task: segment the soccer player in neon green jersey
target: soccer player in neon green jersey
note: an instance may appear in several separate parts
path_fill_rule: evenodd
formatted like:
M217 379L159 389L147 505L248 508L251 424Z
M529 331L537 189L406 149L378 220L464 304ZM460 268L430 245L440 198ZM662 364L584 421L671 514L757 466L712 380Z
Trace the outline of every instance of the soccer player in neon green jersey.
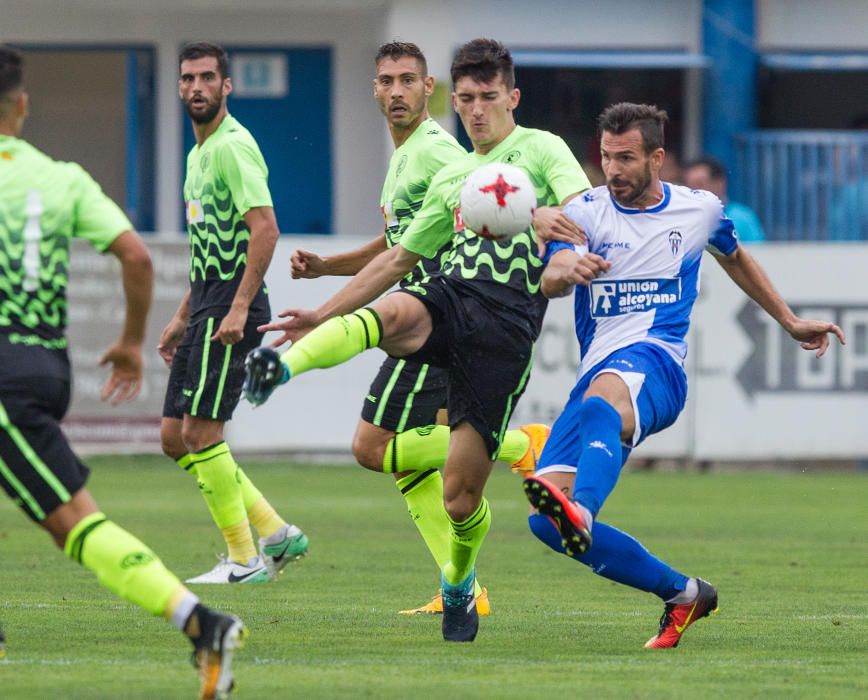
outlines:
M86 240L100 252L111 252L120 262L127 311L121 334L99 361L112 369L100 395L115 404L135 398L142 384L141 350L153 281L150 255L125 215L78 164L55 161L18 137L28 112L28 96L23 87L23 62L18 52L0 45L0 250L0 393L0 483L17 505L33 520L51 534L58 548L96 574L101 585L153 614L164 615L191 639L202 678L201 698L225 697L232 685L231 656L246 632L239 619L207 609L162 563L146 545L102 514L85 486L89 471L73 452L59 426L70 400L70 366L65 337L69 247L72 236Z
M443 503L443 481L439 469L445 461L450 431L438 409L446 406L447 370L403 358L387 357L367 394L353 442L353 453L360 465L377 472L393 473L412 519L439 568L448 560L450 529ZM434 78L427 73L427 62L418 45L392 41L381 46L375 58L374 97L387 122L395 146L381 194L380 206L385 220L385 231L360 249L325 258L305 250L296 250L292 258L293 278L314 278L324 275L355 275L375 256L398 243L421 205L433 175L444 165L466 155L465 149L429 115L427 102L434 89ZM507 432L499 458L512 462L515 468L531 469L548 433L547 426L531 425ZM429 273L438 271L453 248L450 239L429 257L423 258L400 282L404 286L419 282ZM442 596L438 593L428 604L401 613L442 613ZM487 592L477 584L477 607L482 616L491 613Z
M452 64L453 104L473 144L475 151L444 166L433 178L421 208L397 244L371 261L351 282L316 311L288 310L289 320L264 327L284 331L284 339L296 340L281 359L271 349L261 348L249 356L245 394L254 403L263 403L276 385L310 369L336 365L375 345L389 354L446 368L448 377L447 409L451 434L444 474L444 502L450 524L449 560L441 567L444 640L473 641L479 621L475 603L475 560L492 520L483 490L511 414L528 381L534 342L539 333L546 302L539 290L543 265L532 229L506 241L485 240L464 227L458 209L462 183L473 170L489 162L507 162L526 170L535 186L539 205L560 205L589 187L589 182L565 142L551 133L517 126L513 117L520 95L515 86L511 55L500 42L479 38L462 46ZM372 307L353 311L378 296L457 234L455 249L441 270L376 302Z
M187 583L249 583L273 580L287 563L307 553L308 539L299 529L283 520L234 460L223 435L224 422L231 418L240 396L245 355L263 339L256 327L269 319L270 311L264 279L279 234L267 181L267 167L252 135L227 112L226 99L232 89L225 50L205 42L186 45L179 56L179 92L192 121L197 143L188 156L184 188L191 255L191 288L161 336L158 349L170 369L161 428L162 451L198 479L199 488L227 545L228 554L210 571L191 579ZM259 533L259 553L254 543L251 524Z

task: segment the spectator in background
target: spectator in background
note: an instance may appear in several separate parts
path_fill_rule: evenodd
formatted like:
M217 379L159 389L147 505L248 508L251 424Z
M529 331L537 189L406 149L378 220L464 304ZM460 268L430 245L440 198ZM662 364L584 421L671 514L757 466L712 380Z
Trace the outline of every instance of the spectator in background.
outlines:
M868 240L868 177L866 177L865 166L858 167L859 159L858 145L856 145L853 152L848 154L849 167L845 165L847 181L842 186L833 201L830 211L828 237L832 240ZM855 118L850 124L850 130L868 132L868 112Z
M706 190L716 195L724 204L724 212L733 222L738 238L740 242L763 242L766 237L760 221L756 213L749 207L743 204L729 200L727 196L727 178L726 171L722 163L713 157L704 156L689 163L684 170L684 184L688 187L695 190Z
M659 176L661 180L673 184L684 184L684 171L679 157L675 151L667 151L662 165L660 171ZM604 180L601 184L605 184L605 177Z

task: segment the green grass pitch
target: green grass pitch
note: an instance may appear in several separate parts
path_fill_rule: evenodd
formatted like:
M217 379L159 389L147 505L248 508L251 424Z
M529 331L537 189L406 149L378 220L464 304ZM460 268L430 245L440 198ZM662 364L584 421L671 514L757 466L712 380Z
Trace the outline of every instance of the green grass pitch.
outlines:
M626 473L604 510L604 520L625 529L681 570L710 579L720 590L720 613L695 624L675 651L647 651L641 645L655 632L662 606L653 596L618 586L542 546L527 532L525 503L518 479L498 464L487 488L494 521L479 563L480 580L489 590L493 608L473 644L444 644L437 617L397 615L397 610L422 604L436 592L439 577L390 478L356 468L245 461L246 470L283 515L300 525L311 538L311 555L287 569L279 582L261 585L196 587L204 602L239 613L252 631L247 647L236 659L237 698L663 698L868 698L868 479L864 474L780 473ZM105 592L87 571L69 561L4 498L0 505L0 619L8 639L8 660L0 666L0 695L4 700L44 698L195 698L198 680L188 663L189 645L172 627ZM106 513L147 542L182 579L211 568L222 543L191 478L162 458L93 458L90 488Z

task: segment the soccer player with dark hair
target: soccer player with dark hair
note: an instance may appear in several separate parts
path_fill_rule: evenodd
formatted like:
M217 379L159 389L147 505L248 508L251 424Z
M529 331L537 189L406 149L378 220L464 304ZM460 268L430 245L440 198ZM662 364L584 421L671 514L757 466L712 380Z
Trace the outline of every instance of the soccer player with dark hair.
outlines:
M89 471L73 452L59 426L70 401L71 375L66 336L68 264L71 237L84 239L100 252L109 252L119 260L126 302L126 313L122 333L99 360L112 368L100 396L116 404L135 398L142 384L141 350L154 280L150 255L127 218L80 165L55 161L18 137L29 110L21 56L12 49L0 46L0 244L4 253L0 262L4 282L0 289L0 483L17 505L52 536L56 544L71 558L92 571L104 587L156 615L162 614L191 639L202 678L201 698L224 697L232 688L231 658L246 632L239 619L207 609L163 564L148 547L101 512L85 486Z
M299 529L283 520L234 460L223 434L225 421L230 419L240 398L245 354L260 344L263 335L256 328L271 317L264 279L279 234L267 181L267 167L253 136L227 112L226 100L232 89L226 54L220 46L200 41L183 47L179 60L179 93L191 119L197 143L188 155L184 191L191 256L190 273L191 287L159 339L158 351L170 369L161 427L162 450L198 480L199 488L228 547L228 554L212 569L187 583L253 583L274 579L287 563L307 553L308 539ZM254 543L251 525L259 532L259 553Z
M376 472L393 473L413 521L439 568L449 559L449 523L443 504L443 481L439 468L445 463L450 431L444 420L438 420L438 410L446 406L447 370L407 358L387 357L365 399L353 443L353 453L360 465ZM398 243L420 208L433 176L445 165L468 153L428 113L428 99L434 90L434 78L427 73L426 59L417 45L405 42L389 42L380 47L375 57L374 97L387 122L395 146L379 202L385 221L384 232L363 247L346 253L322 258L306 250L296 250L292 258L293 278L314 278L324 275L355 275L375 256ZM531 471L548 433L548 426L533 424L506 433L497 458L510 462L515 470ZM403 287L420 282L426 275L438 271L453 248L449 239L430 257L425 257L399 282ZM442 595L438 593L430 603L401 613L442 613ZM491 612L487 591L476 584L477 607L482 616Z
M396 245L378 255L343 289L315 311L289 310L290 320L270 325L295 341L282 357L268 348L255 351L248 360L247 397L254 403L263 403L278 384L310 369L334 366L376 345L393 357L444 367L447 374L447 411L451 434L443 478L443 498L450 526L449 558L441 567L444 640L473 641L479 622L475 601L475 562L492 518L483 490L511 414L529 379L534 341L539 334L546 303L538 289L543 267L532 228L506 241L493 241L478 236L464 226L459 209L460 192L467 176L482 165L500 161L524 169L533 181L539 205L560 205L590 187L587 178L563 140L551 133L517 126L513 114L521 96L513 84L510 54L497 40L477 39L462 46L453 62L453 102L475 150L445 165L432 179L422 205ZM454 238L454 249L440 269L365 307L407 274L424 258L429 258Z
M675 648L688 626L717 609L718 596L713 584L685 575L655 557L631 536L597 519L633 447L675 422L686 401L687 385L683 365L687 350L686 337L692 308L698 294L701 253L707 249L735 283L806 349L821 357L830 343L829 333L844 343L843 331L833 323L797 318L752 256L738 245L732 221L725 216L720 200L712 194L660 181L659 172L664 159L665 112L651 105L620 103L607 108L599 118L602 164L607 184L589 191L563 209L587 235L587 245L577 246L553 242L547 247L548 264L542 276L542 290L547 297L565 296L575 290L575 324L581 355L578 379L543 451L536 473L525 480L525 491L536 512L529 517L530 530L549 547L580 561L602 577L655 594L665 603L657 634L645 643L646 648ZM600 268L601 257L608 263L598 276L587 271Z

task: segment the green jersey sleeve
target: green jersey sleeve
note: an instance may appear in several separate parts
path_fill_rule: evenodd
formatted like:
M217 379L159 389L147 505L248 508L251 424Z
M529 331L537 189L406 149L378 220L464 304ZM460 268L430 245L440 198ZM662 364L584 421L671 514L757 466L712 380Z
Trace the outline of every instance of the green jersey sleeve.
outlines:
M401 239L400 244L407 250L428 259L435 255L439 249L451 240L455 233L454 218L454 212L448 205L445 195L449 181L437 174L434 178L426 194L420 210L413 219Z
M263 206L272 207L273 203L267 183L268 169L260 152L252 145L240 140L226 140L215 152L215 164L219 175L230 191L233 203L241 217L250 209Z
M542 132L545 138L540 140L541 150L541 161L549 186L556 196L558 204L562 204L566 197L591 188L591 184L576 158L562 138L548 132Z
M69 162L68 167L75 183L74 190L76 194L74 205L74 219L73 236L87 240L97 251L104 252L121 233L133 229L133 225L118 205L110 199L88 173L81 166Z

